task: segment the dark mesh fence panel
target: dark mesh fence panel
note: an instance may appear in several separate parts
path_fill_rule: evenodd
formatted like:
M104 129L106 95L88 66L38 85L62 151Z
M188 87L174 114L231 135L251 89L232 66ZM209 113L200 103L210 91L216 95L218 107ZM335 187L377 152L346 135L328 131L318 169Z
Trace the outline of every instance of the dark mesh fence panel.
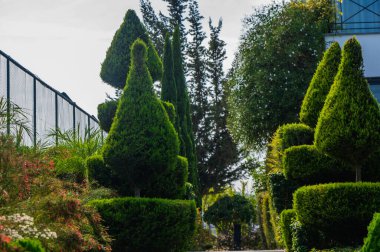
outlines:
M2 97L6 97L6 93L7 73L7 59L4 57L0 55L0 96Z
M63 132L70 130L73 130L73 105L72 105L67 101L61 97L59 95L58 98L58 125L59 129Z
M37 104L36 112L37 110L36 116L37 122L36 126L37 134L37 141L41 141L41 142L50 144L54 144L55 138L47 136L55 129L55 93L51 90L43 85L37 80L36 91L36 96Z
M33 145L33 135L31 134L33 127L33 106L34 102L33 95L33 77L17 66L10 62L10 100L17 105L22 109L23 113L26 117L27 126L30 130L29 135L25 130L22 134L23 138L23 143L26 145ZM14 129L13 130L12 134L16 133Z

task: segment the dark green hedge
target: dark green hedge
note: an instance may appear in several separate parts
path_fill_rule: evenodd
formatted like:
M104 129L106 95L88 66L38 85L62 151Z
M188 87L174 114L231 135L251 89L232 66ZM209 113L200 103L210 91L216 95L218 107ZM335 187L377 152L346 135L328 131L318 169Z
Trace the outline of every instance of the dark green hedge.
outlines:
M112 180L111 170L105 165L103 157L100 155L93 155L95 156L91 156L86 159L86 166L88 170L88 172L89 180L92 181L96 180L100 185L107 187L111 186Z
M380 210L380 183L372 183L367 182L363 183L335 183L310 186L306 186L299 189L294 193L294 208L301 223L314 227L321 231L330 239L341 245L355 245L361 243L366 234L366 229L374 213Z
M282 172L277 172L268 174L268 185L271 198L272 198L273 206L277 213L281 213L285 209L292 209L293 193L299 186L293 181L287 180Z
M306 144L312 144L314 136L314 130L308 126L304 124L286 124L279 127L273 137L268 150L266 161L267 169L270 171L275 171L282 170L282 157L284 150L292 146L296 146Z
M375 213L371 222L369 226L368 227L368 235L364 242L364 246L362 248L361 252L373 252L380 251L380 213Z
M280 217L280 224L281 228L282 236L286 250L289 252L292 251L292 239L291 226L292 220L296 218L296 211L293 209L288 209L283 211L282 210Z
M102 217L104 225L108 226L110 235L115 239L112 244L113 251L139 252L144 251L171 252L185 251L188 243L192 238L195 229L196 209L194 201L172 200L145 198L116 198L112 199L91 201L89 205L94 206L99 212Z
M327 156L319 152L315 146L311 145L303 145L299 146L294 146L285 150L283 157L283 163L284 173L287 179L292 180L304 185L332 182L338 182L355 181L355 174L351 167L345 165L341 162Z

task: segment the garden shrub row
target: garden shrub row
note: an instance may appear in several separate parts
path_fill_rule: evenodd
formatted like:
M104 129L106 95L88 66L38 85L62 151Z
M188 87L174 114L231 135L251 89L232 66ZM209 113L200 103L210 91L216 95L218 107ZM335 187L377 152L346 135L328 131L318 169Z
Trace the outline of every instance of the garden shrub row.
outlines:
M270 217L269 198L270 197L268 192L263 192L260 196L259 202L260 208L260 212L261 225L263 232L264 237L264 241L262 242L265 242L267 248L274 248L276 247L275 240L275 233L273 229L272 225L270 221L271 215Z
M305 225L312 226L324 233L326 237L334 241L338 244L349 245L353 245L361 243L366 233L366 229L374 213L380 209L380 183L372 183L367 182L363 183L335 183L301 187L294 194L294 209L296 210L298 219Z
M293 195L294 191L300 186L293 181L286 179L285 175L281 172L275 172L268 175L268 188L273 206L275 210L279 215L284 209L292 209Z
M369 226L368 227L368 235L364 241L364 244L361 250L361 252L371 252L380 251L380 213L375 213L371 222Z
M119 198L91 201L89 205L94 206L101 215L104 222L109 228L109 234L115 239L112 244L113 251L156 251L160 252L173 251L184 251L188 243L192 238L195 228L196 211L195 202L191 201L144 198L130 198Z
M295 220L296 216L296 213L294 209L288 209L283 211L282 210L280 217L280 224L282 233L282 237L284 245L287 251L291 251L292 249L292 239L291 224L294 218Z

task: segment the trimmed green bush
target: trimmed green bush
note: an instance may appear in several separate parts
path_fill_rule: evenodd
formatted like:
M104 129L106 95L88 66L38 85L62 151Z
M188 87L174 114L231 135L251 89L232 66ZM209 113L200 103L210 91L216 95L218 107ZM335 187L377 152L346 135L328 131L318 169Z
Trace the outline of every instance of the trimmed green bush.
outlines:
M155 251L170 252L185 251L187 243L191 240L195 230L196 210L194 201L171 200L144 198L114 198L116 199L98 200L92 201L88 204L95 207L102 217L103 223L109 227L109 234L115 239L112 244L113 251L128 251L132 252L149 251Z
M300 121L308 125L313 128L317 125L318 119L326 98L333 83L335 77L337 73L341 58L341 49L338 42L334 42L329 49L325 51L322 61L319 63L315 73L311 81L305 96L301 107L300 116Z
M55 168L57 176L60 178L68 180L74 182L79 183L86 182L88 179L88 171L86 167L85 162L81 157L76 156L65 159L61 160L60 159L57 163Z
M273 171L275 172L283 169L282 164L282 157L284 150L292 146L307 144L312 144L314 136L314 130L308 126L304 124L286 124L279 127L275 133L269 146L266 160L266 164L268 171Z
M120 179L120 183L114 184L121 195L127 195L126 192L133 188L136 196L149 187L156 177L175 167L179 150L179 143L177 134L162 104L156 95L153 89L153 82L146 64L146 55L147 49L145 43L139 39L134 42L132 49L132 62L127 80L127 84L121 97L118 106L115 118L103 148L103 157L106 165L109 165L114 175Z
M287 179L292 180L304 185L332 182L338 182L355 181L355 175L350 167L337 160L320 153L314 145L302 145L300 146L294 146L286 149L283 155L283 163L284 173Z
M176 119L176 113L175 108L173 104L169 102L161 101L162 104L169 117L170 122L174 125L175 125Z
M345 43L342 56L342 61L339 67L339 70L327 98L319 118L315 134L315 144L320 151L338 159L348 164L356 170L357 181L361 181L361 167L367 158L374 152L380 148L380 111L378 102L374 97L364 76L363 63L361 47L356 38L352 38Z
M282 236L286 250L286 251L291 252L292 250L292 237L291 226L292 220L296 218L296 211L293 209L289 209L282 211L280 217L280 223L282 234Z
M375 252L380 251L380 215L379 213L375 213L371 222L368 227L368 236L365 238L363 248L362 246L361 252Z
M93 155L95 156L88 157L86 160L86 165L88 172L89 179L91 182L95 180L101 185L105 187L113 186L112 185L112 179L113 181L112 173L111 169L105 165L103 157L100 155Z
M156 176L153 180L151 184L141 193L147 197L155 197L171 199L184 199L185 195L186 188L185 184L187 180L188 172L188 163L186 158L181 156L177 156L177 160L176 165L167 171Z
M380 183L372 183L367 182L363 183L335 183L301 187L294 194L294 208L301 223L310 226L314 227L324 233L326 237L342 245L355 245L361 243L366 234L366 229L374 213L380 210Z
M147 59L147 65L153 80L161 80L162 74L162 62L148 35L145 28L139 19L134 10L128 10L120 27L116 32L114 36L111 44L107 51L105 61L102 63L100 75L103 81L116 88L123 89L126 83L126 79L130 70L131 60L131 54L130 50L136 39L142 39L148 46Z
M116 113L118 102L118 100L108 100L103 103L99 104L97 110L98 108L98 117L100 126L104 131L109 132L110 129L114 118Z
M291 209L293 204L293 193L299 186L293 181L286 179L282 172L272 173L268 174L268 185L271 198L272 198L273 206L278 214L282 212L285 209Z

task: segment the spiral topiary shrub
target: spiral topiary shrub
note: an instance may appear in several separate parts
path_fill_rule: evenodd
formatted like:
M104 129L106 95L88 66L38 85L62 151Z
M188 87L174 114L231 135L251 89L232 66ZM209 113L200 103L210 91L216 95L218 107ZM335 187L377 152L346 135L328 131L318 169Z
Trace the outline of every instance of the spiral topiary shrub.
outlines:
M156 95L153 89L153 82L146 64L147 50L145 43L139 39L134 42L132 49L132 62L124 91L120 99L114 121L103 148L103 156L105 164L111 168L113 175L119 178L119 182L112 185L116 187L121 195L128 195L127 192L132 188L136 196L139 196L153 181L157 177L175 167L179 150L179 143L177 134L162 104Z
M108 232L114 239L112 246L113 251L128 251L132 252L149 251L171 251L176 252L185 251L188 243L192 238L195 229L196 209L194 201L171 200L144 198L116 198L112 199L91 201L89 205L94 206L101 215L104 222L109 228Z

